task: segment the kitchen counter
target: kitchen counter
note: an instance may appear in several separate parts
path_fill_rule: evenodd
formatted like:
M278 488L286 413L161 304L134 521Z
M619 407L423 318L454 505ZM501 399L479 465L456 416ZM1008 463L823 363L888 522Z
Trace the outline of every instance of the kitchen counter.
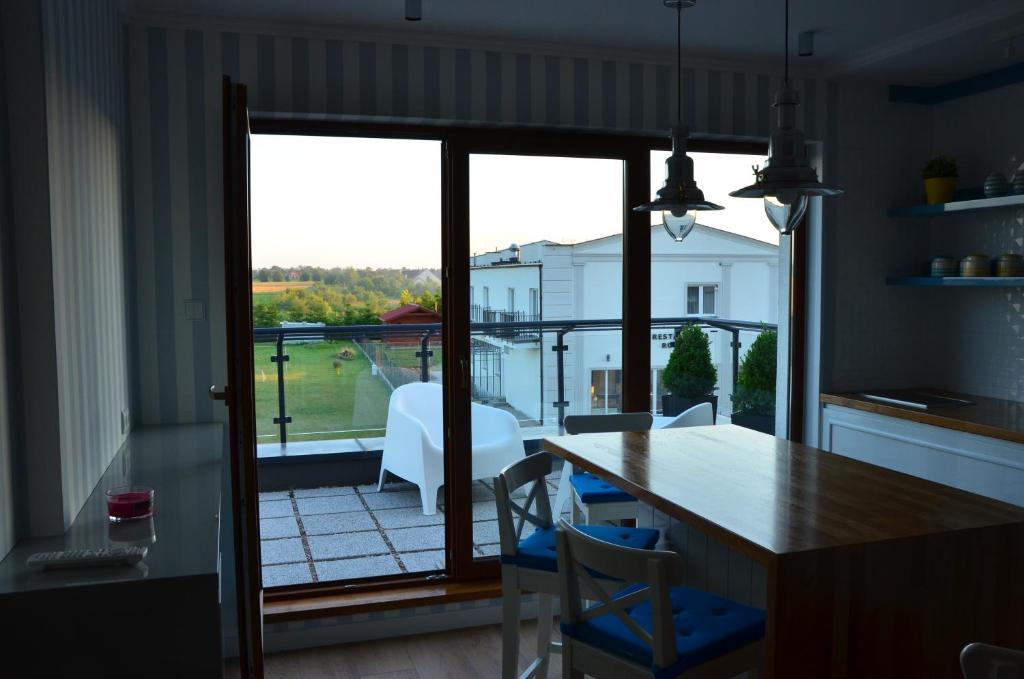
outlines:
M959 406L942 406L920 409L873 401L857 393L821 394L820 401L824 404L830 404L967 433L1024 444L1024 403L1013 401L949 392L937 392L971 400L975 405Z

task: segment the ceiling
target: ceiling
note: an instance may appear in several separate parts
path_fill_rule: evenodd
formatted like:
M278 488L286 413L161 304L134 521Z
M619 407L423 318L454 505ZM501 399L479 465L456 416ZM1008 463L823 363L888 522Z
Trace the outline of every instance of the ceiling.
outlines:
M128 0L129 11L136 14L172 16L295 26L466 37L475 41L497 40L625 51L663 51L672 53L675 35L673 14L657 0L423 0L423 22L404 21L404 0ZM797 68L826 75L868 77L911 85L933 85L980 73L1024 60L1024 0L791 0L791 37L803 30L815 30L815 56L798 60ZM713 58L743 61L780 59L783 0L699 0L697 6L684 12L684 38L687 53ZM1006 57L1007 40L1018 36L1015 55Z

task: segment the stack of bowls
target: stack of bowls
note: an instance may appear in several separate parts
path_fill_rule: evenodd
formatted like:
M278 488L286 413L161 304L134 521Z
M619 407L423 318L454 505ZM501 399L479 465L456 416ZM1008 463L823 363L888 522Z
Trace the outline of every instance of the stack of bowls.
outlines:
M1019 169L1014 174L1011 181L1011 190L1013 194L1018 195L1024 194L1024 169Z
M983 189L985 196L989 198L1005 196L1009 193L1010 186L1005 176L1001 173L997 172L993 172L986 178Z
M958 261L954 258L950 257L940 256L933 259L931 263L931 277L946 277L958 275Z
M1024 277L1024 256L1018 254L1006 253L999 257L996 264L996 270L997 276L1004 277Z
M960 261L960 276L965 277L986 277L991 275L991 261L986 255L980 254L973 254L965 257Z

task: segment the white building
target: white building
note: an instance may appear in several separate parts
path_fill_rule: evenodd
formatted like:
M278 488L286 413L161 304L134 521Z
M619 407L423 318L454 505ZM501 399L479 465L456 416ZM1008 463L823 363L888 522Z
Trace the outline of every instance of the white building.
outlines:
M472 257L470 296L473 321L484 322L622 319L622 236L618 234L570 245L541 241ZM698 316L715 319L778 323L778 246L698 224L683 243L674 242L660 225L652 227L652 315L653 319ZM557 421L558 382L556 332L492 330L474 336L474 380L479 397L504 400L528 419L550 424ZM566 414L618 412L621 389L622 346L620 330L573 331L565 334L564 371ZM707 328L712 344L712 359L719 370L719 412L729 415L732 378L731 333ZM674 328L656 328L651 330L652 411L660 411L660 371L667 363L674 337ZM743 332L740 342L746 350L756 333Z

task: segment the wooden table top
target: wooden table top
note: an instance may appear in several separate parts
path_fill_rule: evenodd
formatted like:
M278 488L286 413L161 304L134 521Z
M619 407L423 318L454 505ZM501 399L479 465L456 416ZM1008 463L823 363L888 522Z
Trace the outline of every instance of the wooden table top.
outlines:
M819 399L823 403L832 404L950 429L1024 444L1024 403L980 396L947 392L938 392L971 400L975 405L931 407L925 410L870 400L856 393L822 394Z
M545 439L544 449L615 484L644 501L768 565L785 554L1012 523L1024 523L1024 509L1015 506L733 425L718 425L692 428L566 436Z

